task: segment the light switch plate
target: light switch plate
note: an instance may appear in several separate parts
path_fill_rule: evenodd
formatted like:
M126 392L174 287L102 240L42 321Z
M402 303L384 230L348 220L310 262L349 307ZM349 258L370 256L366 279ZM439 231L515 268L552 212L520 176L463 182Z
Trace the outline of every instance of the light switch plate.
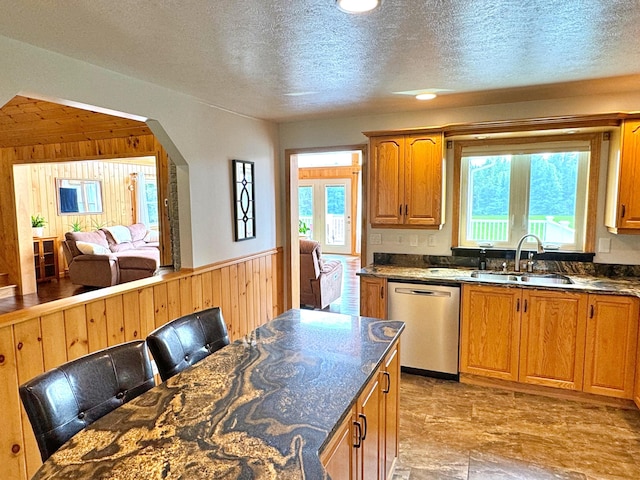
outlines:
M428 246L431 247L435 247L436 245L436 240L435 235L431 234L432 235L428 235Z
M370 234L369 237L369 243L372 245L379 245L382 243L381 238L381 234Z
M410 235L410 246L415 247L419 246L418 245L418 235Z

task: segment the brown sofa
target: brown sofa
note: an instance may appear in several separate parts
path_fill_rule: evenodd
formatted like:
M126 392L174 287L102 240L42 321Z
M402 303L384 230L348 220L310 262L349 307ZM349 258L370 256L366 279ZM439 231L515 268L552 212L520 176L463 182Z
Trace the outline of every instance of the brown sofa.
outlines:
M300 239L300 304L305 305L312 306L316 308L323 309L341 296L343 268L341 262L337 260L327 261L322 260L320 245L317 241L304 239Z
M154 275L160 264L160 256L157 242L148 242L144 240L148 230L141 224L135 224L127 227L120 226L97 230L92 232L67 232L62 243L63 251L69 267L69 276L73 284L100 287L105 287L140 279Z

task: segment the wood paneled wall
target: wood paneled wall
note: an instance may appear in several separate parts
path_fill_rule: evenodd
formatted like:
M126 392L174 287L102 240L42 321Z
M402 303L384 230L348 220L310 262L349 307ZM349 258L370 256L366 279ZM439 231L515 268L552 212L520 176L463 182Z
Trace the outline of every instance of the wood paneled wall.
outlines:
M71 222L80 222L83 231L95 230L94 224L105 225L131 225L134 219L132 191L127 188L131 185L131 174L141 172L147 175L156 175L155 158L153 158L154 165L148 165L120 162L96 161L85 161L58 163L43 163L15 167L27 169L28 181L30 185L31 214L39 213L46 219L47 223L44 228L45 236L55 236L63 241L65 232L71 231ZM101 180L103 210L103 214L82 214L62 215L58 214L58 204L56 188L56 182L58 178L64 179Z
M151 330L177 317L213 306L220 306L233 342L283 312L283 253L281 248L185 272L178 272L103 289L0 316L0 404L2 408L2 428L0 432L0 462L3 466L1 478L21 480L30 478L41 465L39 451L29 422L19 400L18 386L37 375L67 361L106 347L134 339L144 339Z
M158 183L159 199L168 198L168 185L162 179L161 175L166 173L167 156L162 146L152 134L144 135L61 143L0 148L0 243L6 247L15 245L16 249L8 248L0 249L0 272L8 273L12 283L18 284L24 293L35 292L35 276L32 271L32 243L29 216L33 213L25 192L15 192L13 165L40 163L39 164L136 157L141 156L155 156L162 167L158 173ZM169 223L166 208L160 208L161 236L161 264L167 265L172 263ZM28 180L17 178L19 185L29 185ZM50 200L55 203L55 195Z

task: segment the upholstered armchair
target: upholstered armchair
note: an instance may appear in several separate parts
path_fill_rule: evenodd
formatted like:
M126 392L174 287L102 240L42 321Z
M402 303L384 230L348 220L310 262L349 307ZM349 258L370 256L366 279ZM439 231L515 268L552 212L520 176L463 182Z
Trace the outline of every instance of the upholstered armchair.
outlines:
M300 239L300 303L303 305L314 306L315 308L324 309L341 296L343 268L341 262L337 260L326 261L322 260L320 245L317 241L304 239Z

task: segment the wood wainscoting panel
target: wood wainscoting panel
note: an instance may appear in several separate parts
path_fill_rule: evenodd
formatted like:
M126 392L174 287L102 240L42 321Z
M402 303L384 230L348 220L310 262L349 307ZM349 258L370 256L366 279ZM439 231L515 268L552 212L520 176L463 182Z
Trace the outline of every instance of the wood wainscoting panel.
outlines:
M64 320L64 311L60 311L49 314L40 316L41 326L41 334L44 366L44 370L47 371L67 361L66 338Z
M0 459L2 466L2 473L4 478L19 479L26 479L30 478L26 470L26 458L32 458L34 454L26 449L33 448L30 443L24 440L23 430L32 429L29 423L24 424L22 416L18 390L19 381L16 360L16 353L14 339L14 325L0 328L0 402L2 406L2 428L0 432Z
M168 303L168 292L166 283L154 286L152 294L153 295L154 307L153 314L154 326L152 330L163 325L169 321L169 317L167 305Z
M16 363L18 375L18 382L21 384L34 377L44 372L44 368L42 352L40 322L37 317L28 321L15 325L14 332L15 337L16 359ZM25 411L21 408L21 416L23 428L25 451L25 455L27 474L29 477L33 476L41 464L41 459L37 443Z
M185 314L214 306L220 306L233 342L281 313L283 302L283 250L278 248L239 259L234 259L194 270L188 270L150 278L89 292L72 297L18 311L0 315L0 400L3 410L0 434L0 462L3 466L2 478L25 480L31 477L41 464L39 452L30 425L19 400L18 387L40 373L88 353L129 340L144 339L153 329Z
M138 296L137 291L131 291L123 294L124 332L126 341L132 341L146 338L146 331L145 334L141 331Z
M90 351L96 351L105 348L109 345L109 340L107 324L107 320L105 302L104 300L100 300L86 304L87 331L88 341L88 347Z
M124 312L122 296L116 296L105 299L105 308L107 321L108 343L109 346L116 345L125 342Z
M64 312L66 339L67 354L69 361L89 353L88 342L88 337L86 319L86 310L84 305L79 305L68 309Z

